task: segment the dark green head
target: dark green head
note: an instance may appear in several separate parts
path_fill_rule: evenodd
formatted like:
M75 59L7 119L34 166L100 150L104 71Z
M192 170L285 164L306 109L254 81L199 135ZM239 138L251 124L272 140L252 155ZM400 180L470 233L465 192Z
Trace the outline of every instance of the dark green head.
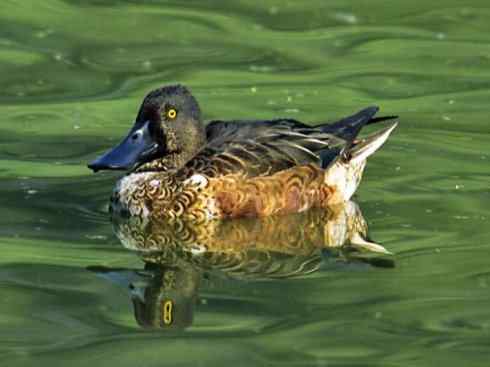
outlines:
M145 164L150 164L170 156L181 164L192 157L201 147L205 142L205 128L201 118L201 113L198 103L187 88L181 85L174 85L160 88L149 93L143 101L134 124L126 138L117 146L96 159L87 166L95 172L99 170L133 170Z

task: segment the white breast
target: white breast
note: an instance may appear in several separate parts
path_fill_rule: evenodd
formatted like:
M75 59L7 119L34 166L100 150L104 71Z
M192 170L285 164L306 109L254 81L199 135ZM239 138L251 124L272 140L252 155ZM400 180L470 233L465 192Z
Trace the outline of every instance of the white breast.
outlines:
M111 203L112 212L121 214L125 212L129 213L130 215L147 217L150 212L146 205L142 200L135 200L134 193L144 185L144 183L150 181L150 183L154 182L159 183L159 181L153 178L158 173L152 172L145 172L141 173L136 173L125 176L118 181L113 191Z

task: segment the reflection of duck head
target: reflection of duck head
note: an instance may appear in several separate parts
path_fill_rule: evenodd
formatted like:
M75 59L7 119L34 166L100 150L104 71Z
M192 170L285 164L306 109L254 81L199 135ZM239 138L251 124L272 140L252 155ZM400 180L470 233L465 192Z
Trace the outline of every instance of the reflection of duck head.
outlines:
M193 318L193 311L197 296L197 290L200 278L200 274L196 270L183 267L168 267L147 263L144 269L152 272L153 278L149 285L144 289L143 297L139 296L132 296L135 317L139 325L145 327L159 327L167 329L181 329L191 325Z
M113 222L116 234L126 248L138 252L145 264L144 270L113 269L92 267L98 274L129 289L137 322L144 327L158 327L171 330L181 329L190 326L202 275L240 279L274 279L305 275L319 269L323 259L328 260L322 263L369 263L375 265L390 265L386 263L381 264L377 255L373 259L371 255L390 254L382 246L368 240L366 223L358 205L353 202L348 202L344 205L328 209L311 209L305 212L282 216L207 222L199 224L179 220L167 221L153 221L137 217L124 218L114 217Z
M146 263L144 270L126 269L117 269L95 266L88 268L100 276L129 290L136 320L141 327L148 328L160 328L168 330L178 330L186 328L192 324L194 308L197 300L197 292L201 276L200 271L187 263L181 261L173 266L151 263Z

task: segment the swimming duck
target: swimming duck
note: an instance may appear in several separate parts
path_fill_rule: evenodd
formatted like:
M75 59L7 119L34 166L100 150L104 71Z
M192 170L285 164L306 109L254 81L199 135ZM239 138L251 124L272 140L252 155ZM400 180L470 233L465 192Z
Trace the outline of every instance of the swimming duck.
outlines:
M179 217L199 221L214 219L244 217L260 217L278 214L301 212L313 207L324 207L349 200L359 185L367 158L383 144L396 126L396 122L360 140L357 136L364 125L393 119L397 116L374 117L379 107L368 107L353 115L333 123L311 126L292 119L212 121L207 125L203 122L198 102L187 88L181 85L172 85L153 90L144 98L134 124L126 138L116 147L96 159L87 166L95 172L102 170L124 170L128 172L117 184L111 197L111 211L134 216L175 218Z

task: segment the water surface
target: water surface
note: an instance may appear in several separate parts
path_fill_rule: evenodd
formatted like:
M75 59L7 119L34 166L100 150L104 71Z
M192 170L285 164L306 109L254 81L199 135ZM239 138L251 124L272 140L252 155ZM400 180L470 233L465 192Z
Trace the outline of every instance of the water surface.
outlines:
M6 1L0 5L0 200L4 212L0 220L0 285L1 293L0 346L2 366L73 366L248 365L350 365L487 366L489 357L490 315L489 151L490 49L490 9L486 1L414 1L410 2L370 1L253 2L185 1ZM194 308L192 325L181 331L148 331L137 324L128 292L90 271L86 267L141 269L144 261L120 244L107 217L107 199L118 174L91 175L84 164L120 139L131 125L142 97L152 88L179 81L191 87L207 119L291 117L312 123L331 120L376 103L384 113L401 115L401 124L383 149L371 159L356 200L370 226L371 237L395 254L395 268L351 266L326 267L312 274L278 281L218 279L202 282Z

